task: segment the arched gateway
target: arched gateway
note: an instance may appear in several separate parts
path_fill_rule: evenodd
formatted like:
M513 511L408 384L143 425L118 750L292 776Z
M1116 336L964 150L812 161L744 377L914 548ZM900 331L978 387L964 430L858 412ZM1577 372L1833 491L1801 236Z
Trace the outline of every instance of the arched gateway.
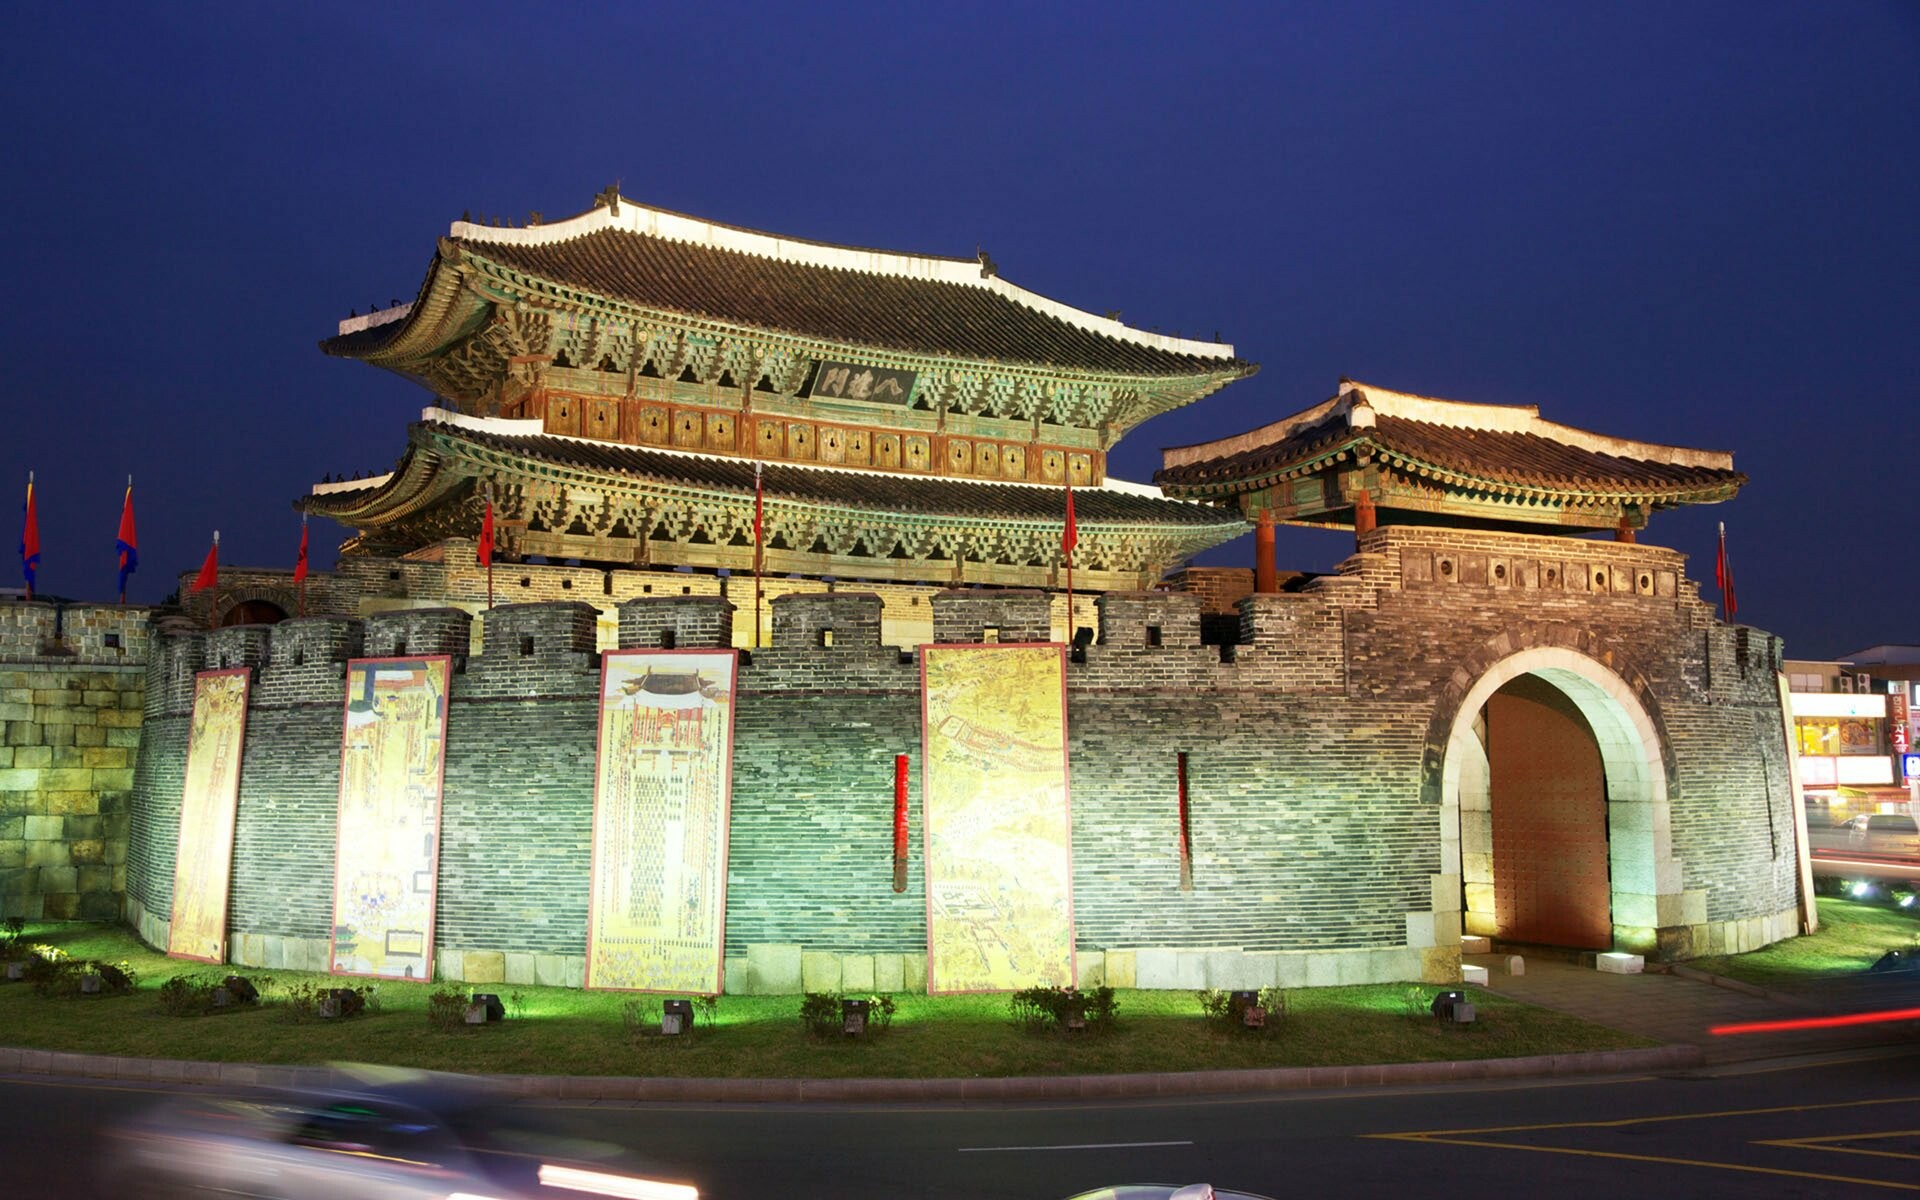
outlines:
M1465 930L1509 939L1600 949L1655 950L1660 895L1679 896L1682 872L1672 853L1666 743L1650 711L1627 681L1598 661L1571 649L1544 645L1512 653L1483 672L1451 713L1441 777L1441 839L1458 847Z

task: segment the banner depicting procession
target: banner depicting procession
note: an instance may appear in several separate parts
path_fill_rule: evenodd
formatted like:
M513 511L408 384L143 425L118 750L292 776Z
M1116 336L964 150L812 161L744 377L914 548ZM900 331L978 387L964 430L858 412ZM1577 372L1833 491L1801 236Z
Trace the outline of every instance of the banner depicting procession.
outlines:
M705 994L721 992L735 687L738 656L731 650L633 650L608 652L604 658L600 709L586 981L588 988Z
M444 655L412 658L358 659L348 662L338 813L331 964L333 974L429 980L431 976L450 658Z
M175 875L167 953L173 957L218 964L226 962L228 908L242 756L250 681L248 667L196 673L177 845Z
M1066 747L1065 646L1052 644L934 645L922 646L924 867L928 918L928 991L942 993L1008 991L1034 986L1073 986L1074 972L1070 812Z

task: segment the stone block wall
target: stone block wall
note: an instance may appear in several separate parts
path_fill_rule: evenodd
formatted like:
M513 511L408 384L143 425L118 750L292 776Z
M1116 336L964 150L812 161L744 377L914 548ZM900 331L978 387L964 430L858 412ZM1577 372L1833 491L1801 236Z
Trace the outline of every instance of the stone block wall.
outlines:
M124 889L130 810L147 678L145 659L151 610L143 607L56 605L36 602L0 606L0 902L0 917L108 920L119 916L118 894Z
M1644 779L1620 781L1615 926L1620 943L1675 957L1759 944L1792 931L1795 806L1784 792L1786 748L1773 679L1780 647L1762 632L1718 624L1668 549L1572 539L1383 526L1335 574L1238 601L1239 646L1203 645L1204 594L1182 591L1075 597L1097 607L1098 639L1067 669L1076 923L1083 981L1175 988L1458 978L1458 936L1473 911L1461 783L1448 784L1448 744L1478 688L1507 662L1565 676L1652 730ZM233 920L237 962L325 962L344 659L355 654L453 654L437 945L441 973L478 982L578 982L584 946L603 597L496 607L474 653L465 610L394 609L357 622L325 617L276 627L265 643L241 630L162 639L153 657L128 869L129 904L149 938L164 937L191 673L229 654L259 658L244 767ZM918 662L883 637L894 595L845 587L788 589L766 600L769 638L739 670L725 957L730 990L777 991L925 980ZM961 588L927 596L934 641L1046 641L1063 624L1063 596ZM740 614L725 596L637 594L617 607L620 645L725 646ZM906 754L914 791L908 889L891 890L892 764ZM1178 768L1187 756L1191 876L1179 871ZM1640 727L1629 721L1595 736L1623 747Z

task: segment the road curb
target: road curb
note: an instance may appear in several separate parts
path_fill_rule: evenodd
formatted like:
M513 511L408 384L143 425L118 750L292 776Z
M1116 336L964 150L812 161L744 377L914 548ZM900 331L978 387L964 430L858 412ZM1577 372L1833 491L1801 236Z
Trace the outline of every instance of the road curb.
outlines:
M697 1079L615 1076L477 1075L510 1096L549 1100L744 1103L824 1103L955 1100L1084 1100L1434 1084L1485 1080L1645 1073L1694 1067L1704 1060L1698 1046L1679 1044L1657 1048L1505 1058L1333 1067L1276 1068L1198 1072L1063 1076L914 1079ZM234 1087L328 1087L356 1082L351 1068L227 1063L97 1055L0 1047L0 1075L168 1084L192 1083Z
M1674 963L1665 965L1666 972L1681 978L1704 983L1789 1007L1812 1011L1828 1011L1826 1007L1809 1001L1805 998L1765 988L1754 984L1679 964Z

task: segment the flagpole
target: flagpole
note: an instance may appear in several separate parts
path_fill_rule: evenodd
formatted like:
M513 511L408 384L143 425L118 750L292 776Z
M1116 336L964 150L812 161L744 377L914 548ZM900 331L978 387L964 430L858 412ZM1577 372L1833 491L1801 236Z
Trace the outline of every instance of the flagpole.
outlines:
M303 619L305 614L305 597L306 589L305 566L307 538L307 525L308 513L302 510L302 540L300 565L302 569L298 590L298 615Z
M1070 474L1067 483L1067 504L1068 522L1073 523L1066 532L1071 536L1063 536L1063 546L1065 553L1066 577L1066 642L1071 645L1076 635L1073 601L1074 592L1073 581L1073 556L1077 543L1077 525L1074 520Z
M762 592L763 548L763 498L762 463L756 459L755 466L755 503L754 594L753 647L758 650L760 644Z
M220 532L216 529L213 534L213 548L212 552L215 564L215 576L211 588L209 618L209 629L218 628L218 579L217 556L220 539Z

